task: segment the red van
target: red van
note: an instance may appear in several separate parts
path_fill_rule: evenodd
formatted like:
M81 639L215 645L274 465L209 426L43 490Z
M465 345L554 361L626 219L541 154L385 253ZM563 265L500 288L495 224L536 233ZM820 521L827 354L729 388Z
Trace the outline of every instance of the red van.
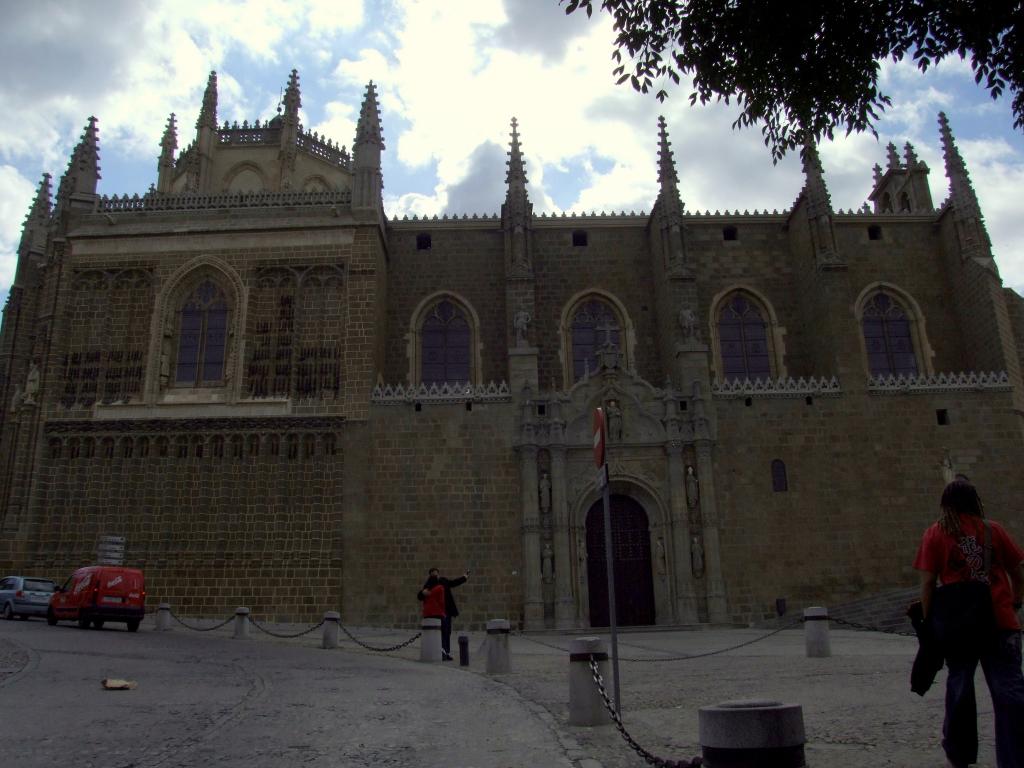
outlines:
M136 569L112 566L88 566L76 570L51 596L46 620L51 627L61 620L76 620L80 628L88 628L90 624L99 630L107 621L125 622L129 632L136 632L144 615L145 592L143 571Z

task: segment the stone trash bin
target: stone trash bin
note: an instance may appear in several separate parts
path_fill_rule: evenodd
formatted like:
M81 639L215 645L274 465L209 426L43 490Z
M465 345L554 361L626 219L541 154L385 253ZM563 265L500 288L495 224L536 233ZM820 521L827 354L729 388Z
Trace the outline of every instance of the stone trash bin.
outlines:
M597 726L611 724L612 720L606 708L593 679L590 663L591 658L597 661L599 673L605 682L606 691L611 697L608 655L604 641L596 637L584 637L571 640L569 646L570 661L569 668L569 724L577 726Z
M171 631L171 607L169 603L159 603L156 614L156 631Z
M801 705L765 700L736 700L699 708L699 733L704 768L805 768L805 733Z
M250 609L247 607L237 607L235 613L235 617L233 639L247 639L249 636L249 623Z
M421 625L420 662L441 662L442 658L441 629L441 618L422 618Z
M830 636L830 630L828 609L824 607L808 607L803 611L805 634L805 641L806 657L811 658L818 657L822 658L831 657Z
M505 619L493 619L486 622L487 641L486 672L491 675L510 672L510 657L509 644L510 622Z
M326 649L335 649L339 647L340 617L340 613L336 611L328 611L324 613L323 622L323 629L321 641L321 648Z

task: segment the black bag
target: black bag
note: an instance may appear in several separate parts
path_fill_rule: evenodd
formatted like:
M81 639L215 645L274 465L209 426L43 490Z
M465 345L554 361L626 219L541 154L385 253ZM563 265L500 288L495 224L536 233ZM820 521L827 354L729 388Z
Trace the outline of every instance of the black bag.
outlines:
M937 587L933 598L930 617L934 634L946 658L977 655L994 636L997 629L990 587L988 581L968 580ZM983 576L989 576L991 561L991 530L985 521L984 564Z

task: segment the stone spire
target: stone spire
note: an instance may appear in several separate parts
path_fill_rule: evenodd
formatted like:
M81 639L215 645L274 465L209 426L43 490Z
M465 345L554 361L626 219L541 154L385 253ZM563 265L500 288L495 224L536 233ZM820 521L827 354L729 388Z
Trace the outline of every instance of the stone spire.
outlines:
M353 185L352 204L354 208L374 208L378 210L382 209L382 195L381 153L384 147L376 90L374 83L370 81L367 87L357 124L355 140L353 146L353 163L355 176Z
M175 166L175 152L178 147L176 119L175 113L170 113L161 142L161 152L158 162L158 175L157 190L162 193L170 192L170 186Z
M950 182L950 194L949 203L952 208L963 259L972 258L984 260L987 266L995 269L991 248L991 244L977 198L964 161L956 145L946 115L940 112L938 117L945 164L946 174Z
M217 128L217 102L218 98L217 87L217 75L215 71L211 71L208 80L206 88L204 93L202 107L196 125L197 130L206 127L216 131Z
M802 163L806 181L803 192L807 208L806 214L809 222L812 246L814 250L815 260L819 269L833 269L845 267L839 255L835 240L833 222L833 211L820 160L816 147L812 142L805 146L802 155Z
M678 188L678 176L668 135L666 119L659 115L658 122L659 135L658 178L660 188L655 204L661 230L663 234L663 245L665 252L666 268L678 268L684 266L686 252L683 234L683 207Z
M80 195L95 196L98 181L100 177L97 119L91 116L79 142L73 151L66 171L62 178L58 188L57 203L59 207L66 208L73 196Z
M283 96L284 114L285 119L289 119L298 120L298 112L301 105L301 100L299 84L299 78L297 70L293 69L290 74L289 80Z
M904 150L904 161L907 169L917 169L921 164L912 145L909 141L905 143Z
M532 225L532 206L528 198L527 181L518 131L518 122L514 116L511 120L511 142L508 156L506 182L507 186L506 197L501 210L503 228L506 234L507 259L510 272L532 272L532 264L530 240L527 234Z
M887 158L888 168L891 169L896 170L901 168L901 164L896 145L890 141L887 146Z
M45 248L47 230L52 211L51 178L50 173L44 173L41 180L35 197L24 222L19 251L19 269L21 261L21 254L26 250L42 253Z

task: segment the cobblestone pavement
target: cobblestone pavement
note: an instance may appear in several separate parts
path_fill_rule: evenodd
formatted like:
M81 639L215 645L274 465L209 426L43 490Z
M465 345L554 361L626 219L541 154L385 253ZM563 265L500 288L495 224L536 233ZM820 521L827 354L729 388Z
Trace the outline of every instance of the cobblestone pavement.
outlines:
M50 766L68 748L54 737L62 726L79 730L75 765L142 768L195 765L451 766L625 768L645 765L612 727L572 728L567 721L569 635L537 634L511 636L512 672L490 678L483 673L484 634L470 633L471 666L418 664L416 644L388 655L369 652L343 637L340 652L319 651L319 631L298 639L279 639L255 632L249 641L230 640L230 626L204 635L179 627L173 632L155 633L150 619L139 634L0 622L0 709L28 695L34 703L16 711L17 724L35 724L33 747L27 738L15 743L16 767ZM650 753L675 760L699 755L698 707L738 698L765 698L803 705L808 764L814 768L939 768L945 764L939 742L944 672L923 699L909 691L909 670L917 646L914 638L833 628L831 658L806 659L802 628L767 636L759 629L627 632L620 635L623 719L627 729ZM991 706L979 673L980 768L995 768ZM385 647L410 636L410 631L352 630L363 641ZM102 692L98 680L108 675L138 679L139 689L129 692ZM750 642L739 649L687 660L657 660L712 652ZM303 628L274 626L283 633Z

